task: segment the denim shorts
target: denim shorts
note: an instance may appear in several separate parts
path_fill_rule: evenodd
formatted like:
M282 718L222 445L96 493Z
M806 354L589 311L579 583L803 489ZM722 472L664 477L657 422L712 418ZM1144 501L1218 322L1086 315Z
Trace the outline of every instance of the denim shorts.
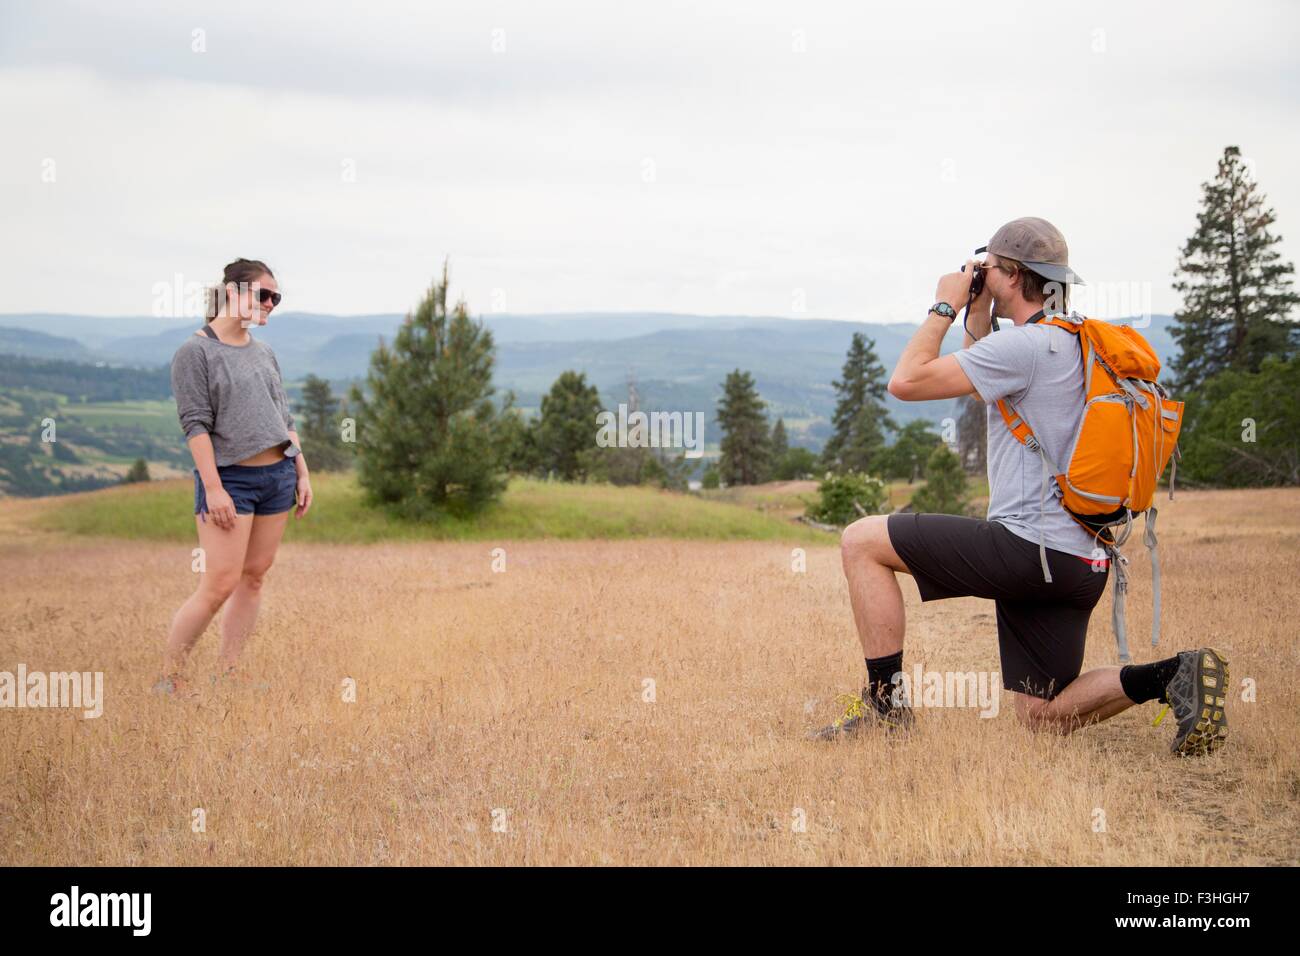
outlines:
M255 466L235 465L220 466L217 470L223 488L233 501L237 514L271 515L283 513L294 507L297 481L296 465L291 457L268 465ZM199 515L208 511L204 487L199 472L195 469L194 514Z

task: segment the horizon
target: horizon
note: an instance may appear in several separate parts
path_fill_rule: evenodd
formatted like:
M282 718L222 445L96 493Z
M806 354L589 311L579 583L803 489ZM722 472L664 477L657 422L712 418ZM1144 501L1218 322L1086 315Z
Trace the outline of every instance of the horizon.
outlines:
M891 319L839 318L831 316L787 316L774 314L720 313L641 309L590 309L528 312L470 312L471 318L501 317L505 318L588 317L611 316L625 317L640 316L682 317L714 319L756 319L801 322L829 321L848 324L885 325L905 324L921 325L926 316L914 320L904 319ZM103 314L72 312L21 311L17 312L0 312L0 320L12 317L87 318L92 319L182 321L203 319L200 315L156 316L137 314ZM334 313L300 310L282 312L281 317L301 316L339 319L360 318L376 318L409 315L412 309L402 311L393 311L358 313ZM1148 317L1173 318L1174 312L1153 312L1148 314L1136 313L1105 317L1109 321Z

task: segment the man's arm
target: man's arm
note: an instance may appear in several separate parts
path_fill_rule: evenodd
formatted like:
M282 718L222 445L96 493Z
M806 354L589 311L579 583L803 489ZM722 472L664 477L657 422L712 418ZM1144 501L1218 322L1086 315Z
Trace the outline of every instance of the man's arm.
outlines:
M939 348L952 321L931 312L925 322L908 344L901 356L888 385L889 392L897 398L908 401L919 401L949 398L970 394L974 389L964 371L952 356L939 356Z
M932 311L903 351L888 385L889 392L897 398L908 401L919 401L957 397L973 393L974 389L965 372L953 356L939 356L940 347L952 321ZM973 264L972 260L965 271L946 275L940 279L935 300L948 303L955 311L965 306L968 298Z

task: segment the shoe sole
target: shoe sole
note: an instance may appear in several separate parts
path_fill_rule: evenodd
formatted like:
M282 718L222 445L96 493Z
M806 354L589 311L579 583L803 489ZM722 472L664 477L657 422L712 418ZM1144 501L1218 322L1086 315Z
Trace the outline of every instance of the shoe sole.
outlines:
M1194 725L1184 738L1175 740L1171 748L1178 756L1208 756L1220 749L1226 741L1228 730L1226 707L1226 696L1230 678L1229 664L1218 651L1212 648L1202 648L1197 651L1198 657L1195 678L1200 713Z

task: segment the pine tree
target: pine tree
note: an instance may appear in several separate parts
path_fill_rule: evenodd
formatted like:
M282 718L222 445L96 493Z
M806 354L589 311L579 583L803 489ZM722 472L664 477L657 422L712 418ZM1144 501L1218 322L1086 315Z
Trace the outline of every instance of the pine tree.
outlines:
M768 473L765 480L785 480L786 461L789 451L788 437L782 417L778 419L771 432Z
M886 410L885 401L888 378L875 352L873 340L860 333L854 333L840 380L833 383L838 397L832 420L834 431L823 451L824 467L836 471L878 472L884 465L882 459L886 445L886 431L895 427Z
M122 479L123 483L129 483L150 482L151 478L146 460L142 458L138 458L132 465L126 474Z
M945 443L940 442L929 455L926 466L927 481L918 491L911 501L913 510L917 512L963 515L968 512L967 478L958 455L951 451Z
M718 406L717 417L723 433L719 466L719 474L722 482L729 486L760 483L765 478L769 467L771 448L771 439L764 410L766 405L760 398L751 375L737 369L728 375L724 383L724 394Z
M1226 487L1262 487L1300 484L1300 355L1285 361L1272 357L1265 358L1258 373L1226 371L1207 382L1202 399L1202 410L1195 430L1181 442L1184 450L1177 469L1177 480Z
M586 477L589 467L586 453L595 448L598 429L597 417L602 408L597 386L588 384L584 374L569 370L562 373L542 399L536 434L541 470L564 481L580 481Z
M771 435L771 456L773 461L779 463L789 450L788 438L784 423L783 418L778 418Z
M887 477L907 480L909 484L924 476L926 463L940 436L931 429L931 422L921 419L908 422L898 433L894 444L887 451Z
M622 486L677 481L678 475L667 466L660 468L666 459L651 462L662 449L652 449L632 440L635 427L629 426L629 441L626 447L594 445L581 454L579 462L588 479ZM627 414L630 420L640 409L639 392L635 372L630 371L627 378ZM617 414L613 409L609 414Z
M957 424L959 453L964 467L969 473L984 474L987 469L987 406L979 399L972 394L959 399L960 413Z
M351 397L358 414L358 480L370 499L414 517L432 517L444 512L463 513L477 511L500 496L505 486L500 423L491 397L494 344L490 331L470 317L463 299L449 314L447 306L448 270L444 263L441 281L435 281L415 312L409 313L390 346L382 343L372 354L365 394L354 386Z
M1257 372L1264 357L1272 353L1284 359L1295 353L1298 342L1292 311L1300 299L1292 287L1293 264L1283 261L1275 246L1282 239L1269 231L1276 218L1240 156L1238 147L1228 146L1220 160L1215 180L1203 184L1203 198L1196 231L1182 249L1174 288L1184 294L1183 308L1176 313L1171 332L1180 349L1173 367L1177 387L1185 393L1196 391L1212 376L1227 369Z
M301 401L297 407L300 417L299 432L304 444L304 454L312 470L317 471L344 470L350 466L352 458L351 450L344 444L339 428L339 399L333 395L329 382L310 373L304 381Z

